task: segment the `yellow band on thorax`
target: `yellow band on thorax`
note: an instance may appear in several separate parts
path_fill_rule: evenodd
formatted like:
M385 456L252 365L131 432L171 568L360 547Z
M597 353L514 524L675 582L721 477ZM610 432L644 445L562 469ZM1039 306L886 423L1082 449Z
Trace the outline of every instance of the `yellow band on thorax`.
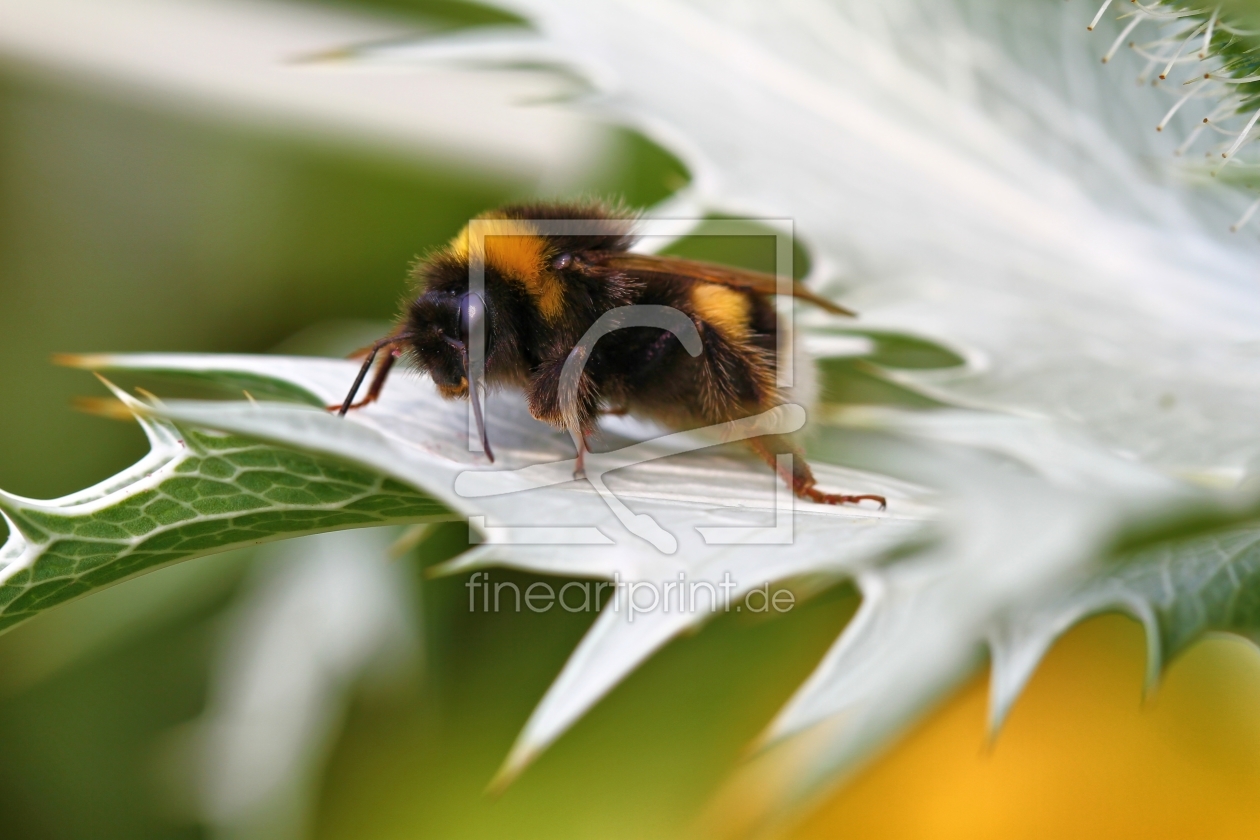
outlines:
M484 266L492 268L506 280L520 285L532 299L545 319L554 320L563 312L564 294L562 281L549 270L548 261L550 256L546 242L528 221L508 219L476 219L458 233L449 246L450 251L461 260L471 262L480 260Z

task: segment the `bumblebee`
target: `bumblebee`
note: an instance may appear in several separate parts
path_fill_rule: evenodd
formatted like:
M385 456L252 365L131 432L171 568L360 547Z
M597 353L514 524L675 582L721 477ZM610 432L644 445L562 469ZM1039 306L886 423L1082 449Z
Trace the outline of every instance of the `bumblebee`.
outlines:
M586 438L595 431L601 414L632 414L681 430L715 425L755 415L788 401L790 395L775 385L774 369L778 321L769 297L778 291L775 276L677 257L632 253L634 216L597 203L511 204L478 217L480 235L471 237L467 226L446 246L419 262L410 273L416 295L405 302L396 330L367 348L365 361L342 406L331 406L342 414L377 400L392 368L401 357L429 376L445 399L466 399L470 392L470 338L484 338L484 381L487 387L521 388L534 418L574 433L580 473ZM588 330L605 312L631 305L669 306L694 322L701 340L701 351L693 357L673 331L634 325L607 333L590 349L573 393L561 394L565 363ZM886 502L881 495L834 495L821 491L799 448L786 437L767 435L747 440L754 452L779 472L775 451L791 451L793 469L779 473L797 496L821 503ZM792 295L835 314L854 314L794 283ZM543 233L535 222L582 220L580 235ZM493 461L479 398L471 401L484 452ZM484 269L484 297L470 290L470 264ZM354 399L381 351L385 351L363 400Z

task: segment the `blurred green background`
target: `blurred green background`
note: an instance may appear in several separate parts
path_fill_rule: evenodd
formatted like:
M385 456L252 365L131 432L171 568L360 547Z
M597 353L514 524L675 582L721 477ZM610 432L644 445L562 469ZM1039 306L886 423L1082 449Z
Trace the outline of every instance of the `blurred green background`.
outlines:
M469 217L504 200L538 195L539 184L320 139L200 116L12 61L0 64L0 388L0 488L36 498L61 495L97 482L139 458L146 446L137 428L71 411L74 396L102 393L91 376L49 364L55 352L132 351L264 352L330 349L335 337L393 317L410 261L455 233ZM419 675L388 686L341 686L350 702L326 752L316 757L307 833L316 838L652 838L693 835L704 805L767 721L817 662L858 605L850 585L826 587L789 614L771 620L732 614L667 648L621 686L499 798L483 792L526 718L593 618L587 614L469 613L464 577L425 580L423 570L465 548L463 526L445 525L398 561L414 588ZM1260 739L1247 702L1260 701L1260 673L1252 650L1213 642L1178 663L1157 706L1138 707L1141 653L1131 624L1111 618L1076 631L1016 709L1006 740L982 755L982 688L979 682L802 829L806 836L1083 836L1107 826L1108 836L1165 836L1193 824L1228 837L1250 817L1236 797L1260 782ZM182 729L206 710L217 659L237 603L272 556L263 550L208 557L151 574L48 614L0 638L0 838L162 838L282 836L206 822L176 755ZM571 191L621 197L640 208L662 201L685 182L686 172L669 154L633 132L610 129L603 160ZM836 400L922 405L857 360L829 360L825 386ZM452 3L382 0L361 6L413 18L418 31L511 20L499 13ZM935 348L877 335L875 361L905 366L954 364ZM1115 760L1102 778L1072 773L1104 753ZM1163 816L1155 824L1122 816L1147 812L1151 791L1159 791ZM697 239L680 249L709 257L712 244ZM1059 815L1058 821L1017 805L1028 800ZM494 578L526 585L534 579L504 570ZM1204 718L1231 736L1201 735ZM1099 707L1048 700L1094 697ZM1222 767L1232 780L1226 789L1211 781ZM1175 784L1193 769L1200 786Z

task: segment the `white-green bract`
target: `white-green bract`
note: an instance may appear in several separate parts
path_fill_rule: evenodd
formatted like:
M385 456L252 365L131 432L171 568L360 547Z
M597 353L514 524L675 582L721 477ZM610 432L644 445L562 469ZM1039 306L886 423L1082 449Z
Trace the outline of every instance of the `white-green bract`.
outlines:
M819 461L868 471L820 470L825 483L891 497L887 515L852 509L798 508L793 545L711 546L696 538L696 526L754 521L768 512L729 504L770 490L769 476L750 462L704 451L628 469L616 490L680 539L679 552L667 556L624 532L598 496L579 483L476 500L452 492L455 474L482 464L466 450L467 416L415 379L392 382L382 403L343 421L314 409L276 403L166 404L136 409L176 428L213 428L290 450L340 458L422 491L452 510L502 524L592 524L614 539L609 546L485 546L451 563L450 572L498 563L553 574L652 580L730 571L742 585L814 575L855 577L864 597L859 614L766 731L767 749L808 738L809 749L792 751L768 824L792 813L853 769L992 655L992 721L999 723L1052 640L1085 615L1115 609L1137 616L1147 628L1151 680L1171 655L1209 628L1254 635L1259 626L1257 496L1248 489L1260 437L1260 291L1255 240L1227 231L1247 200L1225 192L1198 192L1165 163L1177 140L1150 130L1167 110L1166 99L1097 61L1106 46L1084 32L1095 10L1074 2L729 2L526 0L512 6L535 26L360 49L357 62L546 62L576 69L593 87L575 104L642 129L685 159L695 180L662 214L790 217L815 258L814 284L861 312L865 328L920 335L953 349L968 361L958 369L888 374L955 407L937 412L873 411L814 417L811 450ZM635 618L604 612L540 703L503 768L508 780L659 646L710 614L662 613ZM174 370L211 378L282 383L316 403L338 401L354 368L346 363L274 357L98 357L95 367ZM528 420L519 401L503 396L491 420L500 468L571 456L565 438ZM824 322L802 313L800 327L821 330ZM34 548L11 562L39 562Z

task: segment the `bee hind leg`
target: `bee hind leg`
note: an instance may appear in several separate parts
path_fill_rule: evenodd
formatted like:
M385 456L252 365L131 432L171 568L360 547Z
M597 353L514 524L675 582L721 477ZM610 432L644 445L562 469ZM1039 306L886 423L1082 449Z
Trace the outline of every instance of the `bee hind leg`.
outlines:
M749 438L746 442L754 452L771 466L779 476L792 490L797 497L823 504L856 504L866 500L878 502L880 510L886 509L887 503L885 497L875 494L846 495L826 493L816 488L817 482L800 448L783 438L777 436L773 438L781 445L775 448L786 447L793 455L791 472L781 469L777 459L777 453L772 450L766 437Z

